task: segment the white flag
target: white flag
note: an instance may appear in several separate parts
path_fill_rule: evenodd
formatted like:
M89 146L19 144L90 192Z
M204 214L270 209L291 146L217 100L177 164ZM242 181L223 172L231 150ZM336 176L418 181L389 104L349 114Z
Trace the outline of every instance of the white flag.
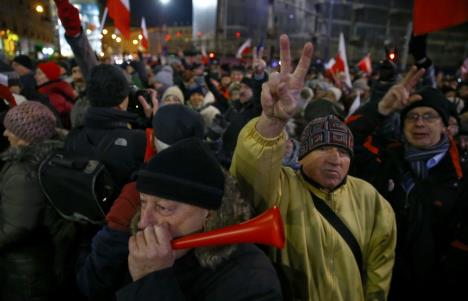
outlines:
M350 88L352 87L350 75L348 65L346 53L345 42L343 33L340 33L339 40L338 54L343 61L344 65L345 84Z

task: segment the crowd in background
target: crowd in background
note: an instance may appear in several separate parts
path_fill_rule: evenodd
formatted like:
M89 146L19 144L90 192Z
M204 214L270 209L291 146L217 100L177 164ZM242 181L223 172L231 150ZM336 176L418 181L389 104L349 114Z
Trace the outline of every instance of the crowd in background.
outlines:
M1 161L0 188L0 300L93 300L132 299L143 294L161 294L168 300L184 300L173 291L183 291L186 298L196 300L208 290L214 291L209 300L239 300L232 296L245 294L245 300L311 300L314 296L324 300L346 300L356 292L355 300L401 300L465 300L468 260L468 185L465 174L468 170L468 74L439 72L415 41L411 49L417 69L402 70L388 58L377 62L370 74L351 67L351 87L340 74L331 74L313 60L305 63L308 54L290 62L290 70L301 69L299 90L289 87L296 108L292 114L283 114L287 107L275 106L272 113L266 113L268 99L285 100L277 71L284 72L284 56L281 66L273 67L264 60L262 49L254 50L254 55L234 64L204 57L200 54L184 55L183 51L166 56L126 55L121 65L99 60L90 47L84 34L62 19L68 41L76 57L37 61L26 54L10 58L0 55L0 110L2 133L0 140ZM277 200L283 212L291 242L286 252L266 253L275 265L276 273L264 254L255 247L198 251L194 256L201 267L187 260L174 271L177 282L168 281L167 275L156 274L153 284L131 286L143 279L129 263L140 242L137 232L153 222L144 206L153 195L191 204L207 210L219 210L204 231L238 222L260 213ZM333 199L337 189L362 190L363 199L374 193L377 206L365 214L379 216L371 226L349 225L353 232L358 232L364 260L364 275L359 285L352 281L353 268L340 266L339 260L314 267L313 250L295 249L304 240L299 229L309 229L307 217L299 222L293 199L304 197L295 185L296 175L309 179L304 159L318 148L337 146L351 162L341 181L327 190L327 186L312 177L307 191ZM101 158L121 193L110 210L103 225L79 225L61 220L43 195L37 177L37 166L53 151L59 149L84 156L92 154L107 140L110 144ZM307 140L317 133L342 133L347 140L327 141ZM184 183L200 181L209 188L201 192L190 186L193 202L183 195ZM272 120L281 123L280 131L270 137L268 128L257 125ZM58 233L54 227L62 229L67 240L59 252L53 242ZM60 18L67 10L66 1L57 1ZM265 191L270 200L259 201L256 191ZM386 235L386 242L372 238L379 230ZM183 178L176 185L160 175ZM243 274L253 285L241 288ZM266 183L272 175L278 175L278 184ZM162 293L150 286L160 281ZM334 278L327 273L336 274L336 283L321 279ZM368 181L374 188L361 183L353 177ZM306 258L298 261L303 267L293 262L294 257ZM227 278L225 287L216 281ZM247 258L231 254L251 254ZM323 291L336 291L337 296ZM172 288L175 282L182 288Z

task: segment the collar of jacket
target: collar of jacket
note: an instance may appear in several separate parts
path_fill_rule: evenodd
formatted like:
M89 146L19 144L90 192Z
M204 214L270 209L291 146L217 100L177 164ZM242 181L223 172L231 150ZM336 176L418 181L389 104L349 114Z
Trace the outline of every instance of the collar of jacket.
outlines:
M312 179L307 176L304 172L302 166L301 166L300 170L300 174L302 177L304 183L308 190L318 197L324 200L328 200L329 199L340 192L342 188L346 185L347 179L347 175L340 184L331 191L330 192L325 188L321 185Z
M85 119L84 123L85 127L104 129L121 128L129 128L128 124L136 122L138 115L127 111L123 111L112 107L96 107L90 106L86 112Z
M63 147L63 141L55 140L46 140L40 143L32 144L26 146L12 147L11 146L0 155L1 160L7 161L30 162L34 164L38 164L48 155L54 150Z

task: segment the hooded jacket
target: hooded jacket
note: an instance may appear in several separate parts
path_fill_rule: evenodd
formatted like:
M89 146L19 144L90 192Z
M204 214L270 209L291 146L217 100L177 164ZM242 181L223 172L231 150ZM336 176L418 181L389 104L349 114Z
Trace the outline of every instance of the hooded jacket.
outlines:
M275 138L267 139L261 136L255 129L257 118L248 123L241 131L231 167L231 174L236 177L240 184L241 191L251 198L258 213L276 204L280 209L285 223L286 247L281 250L272 250L271 258L278 266L283 283L285 300L309 300L332 301L349 300L385 300L389 289L394 259L394 251L396 240L395 220L393 210L383 197L368 183L348 175L344 183L332 192L328 193L309 183L300 173L282 165L285 143L284 133ZM351 250L340 235L316 209L311 197L311 193L325 201L347 226L358 242L362 255L365 279L361 280L358 266Z

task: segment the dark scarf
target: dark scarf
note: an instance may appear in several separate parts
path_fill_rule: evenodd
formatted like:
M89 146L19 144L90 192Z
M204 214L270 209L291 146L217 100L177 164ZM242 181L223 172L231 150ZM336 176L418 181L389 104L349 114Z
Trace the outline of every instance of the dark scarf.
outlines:
M112 107L94 107L92 106L87 110L84 123L86 127L105 129L118 128L128 128L128 123L135 123L137 119L138 115L134 113L129 112L120 110Z
M413 172L418 179L423 179L427 177L428 173L427 161L439 154L447 152L450 146L449 141L447 135L443 135L442 139L435 145L428 149L421 149L411 146L407 143L405 143L405 153L404 155L405 159L410 165Z

